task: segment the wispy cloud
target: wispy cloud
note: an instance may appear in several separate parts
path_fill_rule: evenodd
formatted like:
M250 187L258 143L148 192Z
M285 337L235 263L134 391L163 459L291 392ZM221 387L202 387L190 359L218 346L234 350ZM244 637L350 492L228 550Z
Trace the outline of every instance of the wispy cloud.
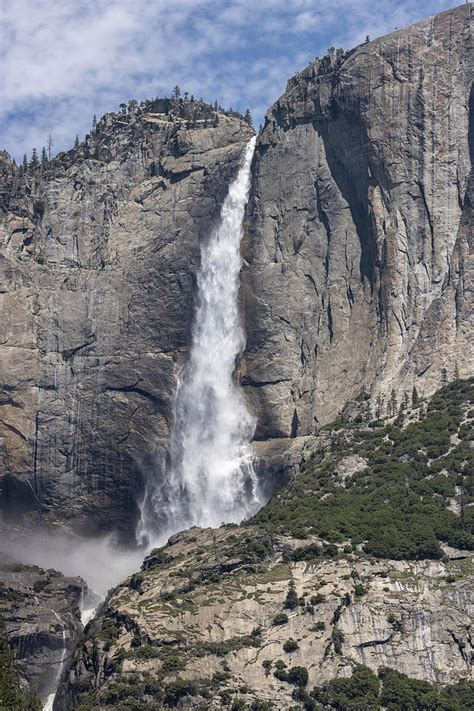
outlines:
M92 115L115 109L121 101L168 94L176 83L195 95L243 110L249 105L259 123L265 109L281 94L289 77L318 55L322 55L330 45L348 48L361 41L366 35L375 36L430 14L459 4L448 0L427 0L422 4L413 0L299 0L96 0L0 0L0 144L18 158L34 146L41 147L51 133L57 150L70 147L76 133L82 135L89 130Z

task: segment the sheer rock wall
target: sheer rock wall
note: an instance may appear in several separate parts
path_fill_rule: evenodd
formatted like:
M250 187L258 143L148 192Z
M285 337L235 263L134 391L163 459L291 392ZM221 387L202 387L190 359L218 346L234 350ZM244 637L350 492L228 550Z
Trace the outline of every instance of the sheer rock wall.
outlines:
M127 114L107 114L83 145L22 177L5 154L1 156L0 268L0 499L4 517L35 511L42 520L57 521L87 536L117 529L125 540L132 541L143 477L154 471L161 448L167 445L177 373L189 346L193 307L194 277L199 265L199 244L212 228L245 146L253 132L240 118L222 114L209 126L206 118L191 124L175 115L135 109Z
M289 81L285 92L269 111L257 144L245 246L246 267L243 276L243 298L248 335L243 371L247 391L259 418L258 439L308 434L335 417L350 399L369 392L374 414L386 414L416 388L420 395L429 396L445 380L472 375L474 362L472 232L474 117L472 22L474 9L470 2L363 45L347 53L337 52L313 63Z

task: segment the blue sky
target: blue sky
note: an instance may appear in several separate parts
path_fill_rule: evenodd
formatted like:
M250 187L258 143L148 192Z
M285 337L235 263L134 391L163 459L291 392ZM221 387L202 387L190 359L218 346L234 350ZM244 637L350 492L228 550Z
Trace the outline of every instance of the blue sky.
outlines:
M322 56L329 46L349 48L363 41L368 33L371 38L461 3L445 0L262 0L0 0L0 146L19 159L34 146L40 149L51 133L54 143L53 152L71 147L77 132L81 137L89 130L93 113L99 116L131 98L141 99L153 96L168 95L175 84L199 97L241 110L249 106L258 125L267 108L284 90L287 79L317 56Z

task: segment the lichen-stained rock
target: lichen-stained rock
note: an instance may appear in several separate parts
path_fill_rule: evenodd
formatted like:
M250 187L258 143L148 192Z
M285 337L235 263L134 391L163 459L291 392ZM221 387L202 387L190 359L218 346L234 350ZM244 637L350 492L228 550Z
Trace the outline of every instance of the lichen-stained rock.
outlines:
M369 392L374 413L386 413L393 392L398 406L414 386L426 397L445 381L473 374L473 179L471 168L474 145L473 47L472 42L473 4L468 3L345 52L339 51L311 64L288 82L287 90L270 109L257 143L244 252L243 295L248 341L242 369L248 393L258 417L258 439L304 435L335 417L349 399Z
M22 176L4 152L0 156L1 193L0 234L0 505L5 515L39 511L43 520L58 521L77 532L88 535L116 530L126 542L132 541L143 477L155 468L160 450L167 444L176 379L190 341L194 276L199 266L199 242L209 234L252 131L237 115L215 114L197 101L192 112L211 112L213 119L182 119L182 106L148 105L134 108L126 114L107 114L81 146Z
M141 571L127 580L110 595L101 614L86 630L84 641L77 647L58 697L56 709L119 707L121 700L138 699L147 708L168 707L219 709L238 698L246 702L272 702L274 710L291 708L293 685L273 675L280 668L304 667L308 673L307 690L337 676L349 676L356 662L376 670L383 665L427 681L445 683L471 678L472 640L470 634L474 613L472 557L447 563L428 561L379 561L341 552L338 558L291 562L291 552L303 542L270 534L253 527L226 527L216 530L193 529L173 538L167 546L153 552L145 561Z
M22 684L31 688L43 699L55 691L61 672L61 668L66 661L82 631L80 612L81 599L88 589L85 583L80 577L66 577L54 570L45 570L36 566L28 566L17 562L0 551L0 615L3 620L21 675Z

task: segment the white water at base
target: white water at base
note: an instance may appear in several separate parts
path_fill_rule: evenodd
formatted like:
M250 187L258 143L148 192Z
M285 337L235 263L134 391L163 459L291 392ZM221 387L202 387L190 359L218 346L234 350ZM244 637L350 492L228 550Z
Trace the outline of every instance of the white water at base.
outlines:
M222 207L219 225L201 247L201 267L197 277L198 287L198 303L193 330L190 355L177 391L174 425L171 432L169 452L159 462L155 478L149 482L141 508L141 519L137 532L137 541L162 542L172 533L194 525L215 527L224 522L239 522L256 511L261 505L250 446L256 423L246 408L242 393L234 378L236 362L245 345L244 334L239 315L238 300L241 262L240 245L243 234L243 220L250 184L250 171L255 145L254 137L247 145L243 163L236 178L232 183Z
M88 622L94 618L99 605L105 600L105 596L90 589L88 589L85 595L83 590L82 592L79 605L81 622L84 628L88 623Z

